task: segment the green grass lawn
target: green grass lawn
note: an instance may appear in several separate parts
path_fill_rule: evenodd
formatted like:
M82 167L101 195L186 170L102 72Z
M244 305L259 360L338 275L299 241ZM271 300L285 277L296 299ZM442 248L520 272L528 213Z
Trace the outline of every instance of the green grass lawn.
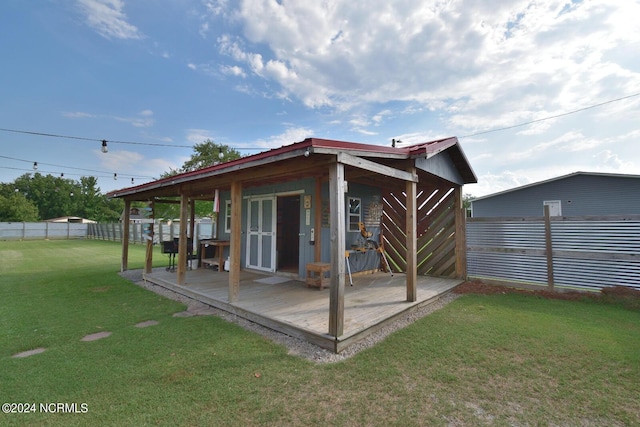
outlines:
M158 296L119 277L120 244L101 241L27 241L0 243L0 402L37 403L37 413L0 413L0 425L262 425L445 426L510 425L617 426L640 425L640 311L598 302L548 300L531 295L466 295L355 356L340 363L320 365L287 354L287 349L213 316L181 318L171 316L185 306ZM40 403L85 403L86 413L39 413ZM130 269L142 268L145 249L139 245L130 247ZM113 332L108 338L92 342L79 341L85 335L102 331ZM46 352L20 359L12 354L44 346ZM134 324L150 319L160 324L141 329ZM156 248L155 262L158 267L168 263Z

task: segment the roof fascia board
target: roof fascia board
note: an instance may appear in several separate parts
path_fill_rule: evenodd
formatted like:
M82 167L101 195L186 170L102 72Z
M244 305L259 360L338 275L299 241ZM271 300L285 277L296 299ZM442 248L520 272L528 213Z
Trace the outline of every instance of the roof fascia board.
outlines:
M337 155L337 162L383 175L411 182L418 182L417 174L404 171L384 165L343 152L339 152Z
M186 184L205 179L226 174L240 171L267 164L302 156L305 152L305 148L294 150L269 157L255 159L235 164L232 164L227 167L219 167L207 172L195 174L190 174L181 177L177 176L172 179L167 180L146 186L138 191L134 189L124 189L120 191L113 191L114 197L123 197L135 194L139 192L148 192L178 185Z
M313 146L308 148L311 154L322 154L337 155L341 153L349 153L355 156L356 152L358 157L384 158L393 159L405 159L409 156L405 153L396 153L380 152L360 150L354 150L333 148L325 147Z

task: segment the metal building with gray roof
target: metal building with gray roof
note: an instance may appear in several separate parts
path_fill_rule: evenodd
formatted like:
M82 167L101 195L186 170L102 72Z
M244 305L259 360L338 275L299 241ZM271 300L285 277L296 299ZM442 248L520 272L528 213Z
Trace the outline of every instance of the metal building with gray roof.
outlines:
M576 172L570 174L492 194L475 199L471 203L472 217L529 217L542 216L544 212L544 206L549 205L551 216L595 216L640 214L640 175L585 172Z

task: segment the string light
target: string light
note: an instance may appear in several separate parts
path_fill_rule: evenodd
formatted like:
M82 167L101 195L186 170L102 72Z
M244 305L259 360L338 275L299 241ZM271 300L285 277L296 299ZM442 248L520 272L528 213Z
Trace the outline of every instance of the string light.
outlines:
M77 170L100 174L108 174L110 177L112 172L108 171L104 171L63 165L46 163L41 163L38 165L44 165L57 167L61 168ZM38 164L38 162L33 162L32 160L28 160L6 156L0 155L0 159L1 158L23 162L28 163L32 163ZM150 176L134 175L128 175L136 178L149 179L153 179L155 178ZM20 170L24 169L12 168L13 167L0 166L0 168ZM55 174L60 173L58 172L54 172Z
M38 164L39 163L35 162L33 164L33 170L37 170L38 168Z
M113 179L116 180L117 180L117 173L114 173L113 175Z
M30 174L32 179L38 174L45 176L46 175L60 175L61 179L70 176L86 177L101 178L108 178L113 179L111 172L107 172L108 175L100 174L94 174L72 173L61 173L60 171L50 170L43 170L39 169L37 174ZM0 169L6 169L19 171L30 172L32 169L19 168L3 166L0 166ZM147 178L139 176L134 176L135 179L141 179L145 180L149 179L151 180L155 178ZM126 179L130 179L131 175L122 175L121 173L120 178L125 177Z
M104 142L103 146L106 144L107 140L102 138L91 138L67 135L54 134L50 133L31 131L14 129L4 128L0 128L0 132L7 132L46 137L50 137L68 139L90 141ZM124 144L146 146L155 146L181 148L193 148L193 145L172 144L162 143L148 143L132 141L109 140L107 141L113 144ZM231 147L235 150L241 151L246 150L264 150L266 147L257 146L252 147Z
M101 150L103 153L107 153L108 152L107 141L103 139L102 141L102 145Z

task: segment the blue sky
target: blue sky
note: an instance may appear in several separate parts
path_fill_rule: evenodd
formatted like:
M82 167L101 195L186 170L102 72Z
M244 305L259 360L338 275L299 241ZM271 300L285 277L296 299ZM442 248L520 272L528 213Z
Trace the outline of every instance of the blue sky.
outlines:
M386 145L395 137L407 145L457 135L480 183L466 186L464 192L479 196L577 171L640 174L640 2L636 0L529 1L409 0L402 1L174 0L5 0L0 5L0 129L0 182L10 182L39 163L39 170L77 179L82 175L93 175L104 192L143 182L181 164L193 153L190 147L208 138L248 154L314 137ZM6 129L87 138L92 141L10 132ZM627 98L548 120L537 121L625 97ZM109 153L100 152L100 139L137 144L108 142ZM536 123L478 135L482 131L514 126L532 121Z

